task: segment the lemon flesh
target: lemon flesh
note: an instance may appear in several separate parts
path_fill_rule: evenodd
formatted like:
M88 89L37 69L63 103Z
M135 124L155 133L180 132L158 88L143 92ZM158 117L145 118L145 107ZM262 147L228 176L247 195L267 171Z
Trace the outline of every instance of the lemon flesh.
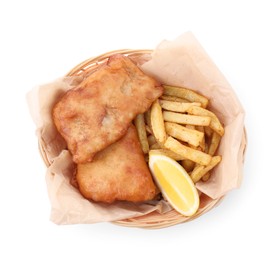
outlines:
M187 173L181 165L172 159L166 156L160 155L156 155L150 154L149 162L149 166L155 180L158 186L166 200L170 203L173 208L180 213L185 216L191 216L197 212L199 205L199 197L196 189L191 179Z

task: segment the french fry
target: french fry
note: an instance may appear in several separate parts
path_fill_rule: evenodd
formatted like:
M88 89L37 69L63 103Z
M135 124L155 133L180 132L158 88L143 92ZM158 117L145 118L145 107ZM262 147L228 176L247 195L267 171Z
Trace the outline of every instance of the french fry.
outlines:
M194 102L190 103L178 102L163 100L159 100L159 102L162 108L169 111L184 113L192 106L201 106L201 103Z
M209 149L208 153L212 156L214 155L219 145L221 138L221 137L218 133L214 132L213 132L211 140L209 147Z
M185 125L186 128L190 129L195 130L195 126L193 125Z
M189 89L184 88L164 85L164 94L166 95L173 96L181 98L186 99L192 102L197 102L201 103L201 106L205 108L207 107L208 103L208 99L205 97Z
M135 119L134 122L134 123L136 127L139 139L142 149L145 155L146 154L149 152L149 147L146 130L144 118L144 114L138 114Z
M195 128L196 130L201 132L204 133L204 127L202 126L196 126Z
M152 132L151 126L150 128L147 124L145 127L146 128L146 132L151 135L153 135L153 130Z
M205 142L205 145L204 152L209 154L208 150L209 152L209 146L207 142Z
M148 110L144 113L144 115L145 121L147 125L151 128L151 109L150 109Z
M199 164L204 165L208 165L210 162L212 157L210 155L197 150L193 149L182 144L171 136L169 136L166 140L163 147L183 156L185 158L183 159L188 159L193 161Z
M207 166L202 168L202 169L195 171L192 172L191 175L190 175L194 183L198 182L202 177L217 165L221 160L221 156L213 156L210 162Z
M166 95L162 95L161 97L160 95L160 100L164 100L178 102L190 103L191 102L185 99L173 96Z
M158 143L154 143L154 144L150 146L151 151L152 150L160 149L163 147Z
M203 152L202 148L199 146L194 146L190 144L186 144L186 146L187 146L198 151L202 151Z
M180 161L184 159L184 157L180 156L182 155L177 154L174 152L170 150L164 149L156 149L154 150L150 150L150 152L157 154L159 154L164 155L173 159L177 161Z
M182 160L181 163L181 164L183 167L188 173L192 171L195 165L195 162L192 161L188 159L184 159L186 160Z
M197 106L193 106L189 108L187 112L190 114L198 116L206 116L211 118L210 127L211 128L221 136L223 136L224 132L224 129L222 125L216 115L212 112L206 109Z
M171 136L175 138L188 143L196 147L202 142L204 135L205 134L196 130L189 129L185 127L178 124L169 122L165 122L165 125L166 133Z
M197 125L206 126L210 125L211 118L207 116L201 116L189 115L173 112L167 111L163 111L163 118L165 121L177 123L182 124Z
M210 176L210 172L208 172L200 179L203 179L201 180L205 182L209 180Z
M200 165L196 165L190 175L190 176L194 183L195 183L201 178L200 175L200 174L205 167L206 166Z
M196 128L199 132L203 133L203 137L199 144L200 148L201 146L202 151L206 152L205 151L205 142L204 127L202 126L196 126Z
M207 137L211 137L213 133L213 130L208 126L204 126L204 130L205 134Z
M158 142L162 144L164 143L167 137L165 130L163 116L161 107L158 100L157 100L152 104L151 111L151 125L153 133L157 141Z
M150 146L156 143L156 139L155 138L153 135L150 135L147 137L149 145Z
M199 146L201 149L201 151L205 152L206 142L205 144L205 140L204 136L202 140L199 145Z

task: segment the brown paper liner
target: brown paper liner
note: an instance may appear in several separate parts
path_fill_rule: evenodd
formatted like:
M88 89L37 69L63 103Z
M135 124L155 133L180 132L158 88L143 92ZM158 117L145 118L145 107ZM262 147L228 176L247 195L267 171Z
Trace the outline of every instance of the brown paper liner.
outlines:
M153 51L149 50L121 50L113 51L85 61L73 68L64 78L47 85L32 90L27 96L31 114L37 126L37 133L39 141L39 149L45 163L48 168L46 178L49 196L52 208L51 213L51 219L54 223L61 224L92 223L107 221L123 226L147 228L163 228L195 219L210 210L221 202L223 198L231 189L239 187L242 179L242 170L246 145L246 135L244 125L244 112L242 107L235 95L234 91L191 33L187 33L172 42L164 41ZM108 205L89 201L83 198L76 188L69 183L75 167L70 154L66 149L66 144L57 132L52 122L51 113L53 105L62 94L70 88L77 85L85 78L92 73L112 55L117 53L127 55L145 72L155 77L162 83L187 87L199 92L210 98L211 107L218 115L225 126L226 133L222 140L218 153L223 156L222 162L213 173L209 181L205 183L199 182L196 186L202 193L200 207L196 214L191 217L185 217L178 213L164 200L137 204L126 202L119 202Z

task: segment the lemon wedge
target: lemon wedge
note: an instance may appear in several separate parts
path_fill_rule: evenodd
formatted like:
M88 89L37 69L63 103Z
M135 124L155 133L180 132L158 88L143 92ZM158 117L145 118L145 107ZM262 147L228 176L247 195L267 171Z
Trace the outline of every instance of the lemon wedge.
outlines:
M199 205L199 196L196 188L193 182L190 177L185 170L179 163L167 156L151 152L149 154L149 167L151 171L155 181L161 191L163 196L171 205L175 210L185 216L191 216L197 212Z

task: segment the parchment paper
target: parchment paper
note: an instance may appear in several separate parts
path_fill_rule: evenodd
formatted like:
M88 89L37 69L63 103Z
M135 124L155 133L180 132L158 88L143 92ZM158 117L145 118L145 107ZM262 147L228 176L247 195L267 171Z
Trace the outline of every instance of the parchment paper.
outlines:
M242 177L242 171L246 141L244 130L244 111L233 90L222 74L214 64L191 33L185 33L173 41L162 41L153 53L151 60L141 65L142 70L158 79L161 83L188 87L210 98L211 109L216 113L225 126L225 133L218 151L223 158L219 165L213 172L210 181L197 183L197 189L206 194L207 199L200 206L204 208L211 204L211 200L215 200L223 196L232 189L239 187ZM70 183L75 167L70 154L67 150L65 142L57 132L52 120L52 107L61 95L70 88L79 84L81 78L61 78L49 84L35 88L27 94L27 100L31 115L37 127L36 131L38 138L43 146L50 165L47 169L46 180L51 206L51 221L58 224L94 223L105 221L115 221L144 215L157 210L162 213L172 210L169 204L164 201L152 201L148 203L139 203L119 202L109 205L101 203L95 203L83 198L77 189Z
M163 41L156 49L152 55L152 59L146 63L142 65L142 70L148 74L152 75L161 82L172 85L184 86L200 93L210 99L210 103L209 108L215 112L225 127L225 132L218 150L217 154L222 155L222 162L213 170L211 179L207 182L200 182L196 185L198 189L209 196L214 199L220 197L225 194L231 189L239 187L242 179L243 155L246 144L246 138L244 132L244 119L245 113L231 86L207 54L199 43L191 33L186 33L177 38L175 41Z

